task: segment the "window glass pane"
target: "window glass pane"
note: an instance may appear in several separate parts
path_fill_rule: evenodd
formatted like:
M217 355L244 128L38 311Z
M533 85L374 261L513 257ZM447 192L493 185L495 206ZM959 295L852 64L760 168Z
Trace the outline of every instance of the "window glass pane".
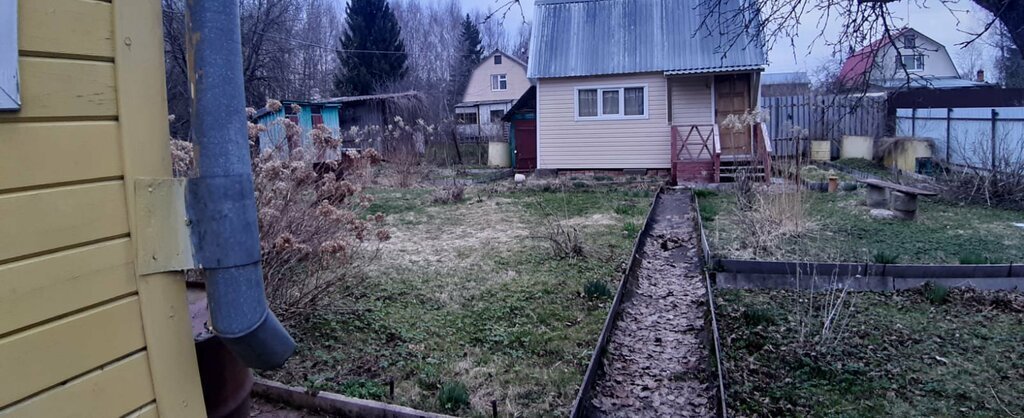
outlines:
M916 56L915 57L916 69L921 70L925 69L924 68L924 56L922 55L918 55Z
M506 75L503 74L499 76L499 89L502 90L506 90L507 88L507 79Z
M624 89L624 115L644 115L644 88L639 87L637 88L628 88Z
M501 119L504 115L504 111L499 109L495 109L497 110L491 110L490 113L490 122L493 123L500 123Z
M620 114L619 107L619 90L602 90L602 115L616 115Z
M498 88L498 79L499 81L498 75L491 75L491 89L493 90L497 90Z
M502 56L500 55L495 55L494 58L494 64L498 65L502 64Z
M597 105L598 101L597 90L594 89L578 90L578 115L581 117L592 117L597 116Z

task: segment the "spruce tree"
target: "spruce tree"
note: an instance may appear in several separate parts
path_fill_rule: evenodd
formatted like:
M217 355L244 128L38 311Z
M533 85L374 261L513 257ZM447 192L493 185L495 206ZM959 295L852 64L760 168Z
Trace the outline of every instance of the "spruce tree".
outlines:
M461 24L460 42L457 51L458 57L455 63L456 68L452 71L453 77L452 83L453 88L452 95L455 100L459 101L465 89L472 72L481 61L483 53L481 36L478 26L471 18L468 13Z
M340 95L361 95L374 94L379 87L404 79L407 71L405 49L398 20L386 0L350 0L346 10L346 27L340 39L340 49L337 53L340 65L334 81L334 87Z

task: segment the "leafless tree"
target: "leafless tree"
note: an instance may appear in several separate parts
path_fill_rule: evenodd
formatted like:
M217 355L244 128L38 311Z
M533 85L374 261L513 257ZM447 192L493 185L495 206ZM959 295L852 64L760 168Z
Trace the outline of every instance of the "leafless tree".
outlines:
M745 31L753 31L759 35L758 40L770 49L780 42L795 45L794 39L798 36L814 36L812 43L830 45L833 50L833 55L848 56L851 50L876 40L895 44L897 34L903 25L894 16L890 8L891 4L913 1L920 7L934 7L947 9L959 23L959 2L952 0L701 0L699 7L704 14L704 30L714 30L723 22L738 22ZM973 38L959 45L964 46L976 41L999 23L1005 26L1018 48L1024 46L1024 0L970 0L975 4L990 13L983 28L975 32L970 32ZM804 30L809 20L815 21L817 33L809 34ZM915 76L903 67L902 76L910 82ZM830 28L839 28L838 34L833 37L825 36L831 32ZM741 31L733 37L734 42L744 39ZM876 65L871 69L877 71L881 67ZM728 48L737 47L731 43ZM897 47L896 55L901 56Z

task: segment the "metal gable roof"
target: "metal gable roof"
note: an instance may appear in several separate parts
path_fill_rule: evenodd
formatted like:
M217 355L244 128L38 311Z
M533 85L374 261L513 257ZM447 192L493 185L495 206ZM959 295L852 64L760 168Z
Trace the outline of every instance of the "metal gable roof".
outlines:
M754 28L744 30L743 19L757 26L760 22L757 16L739 16L737 9L742 0L722 0L721 12L708 13L705 0L538 0L535 10L528 78L579 76L647 72L668 72L679 74L735 69L762 69L767 63L761 39ZM711 21L702 26L702 21L709 16Z

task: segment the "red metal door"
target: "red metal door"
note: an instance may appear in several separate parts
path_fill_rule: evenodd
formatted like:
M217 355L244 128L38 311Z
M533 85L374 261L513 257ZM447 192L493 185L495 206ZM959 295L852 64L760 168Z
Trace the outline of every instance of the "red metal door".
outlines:
M536 125L535 121L518 120L513 122L514 126L515 144L515 162L516 171L524 172L536 169L537 148L536 141Z

